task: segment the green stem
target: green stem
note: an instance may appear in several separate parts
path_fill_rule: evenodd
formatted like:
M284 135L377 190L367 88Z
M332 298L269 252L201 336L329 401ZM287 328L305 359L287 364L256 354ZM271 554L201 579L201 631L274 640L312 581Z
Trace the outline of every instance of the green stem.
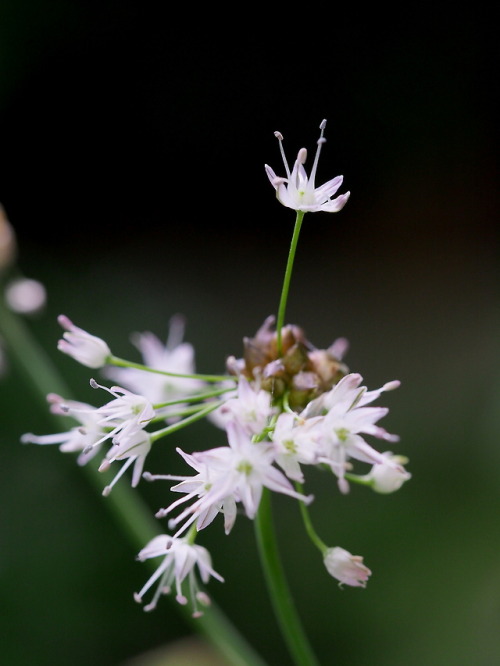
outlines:
M285 273L281 296L279 305L277 322L276 326L277 336L277 346L278 356L282 356L282 328L284 324L286 307L290 285L291 278L298 240L303 219L305 213L302 211L297 211L296 219L288 257Z
M158 430L151 434L151 441L153 442L163 437L181 429L186 426L191 424L196 421L201 419L220 406L221 402L217 401L217 402L197 411L196 413L176 423L170 425Z
M171 400L161 403L155 403L153 406L154 409L160 409L165 407L172 406L178 404L182 404L194 402L200 402L207 399L218 396L231 391L235 391L235 387L230 387L228 388L219 389L212 391L206 392L202 394L198 394L188 395L182 398Z
M113 356L109 356L106 361L107 364L119 367L130 368L163 375L171 377L191 379L198 379L209 382L218 382L231 380L236 381L235 376L225 375L221 376L221 375L189 374L174 373L157 369L155 369L145 365L133 362Z
M323 556L327 552L328 548L324 542L320 538L317 534L312 524L309 513L308 508L304 502L299 502L300 509L306 531L309 537L316 547L319 549ZM302 494L304 494L302 485L296 481L295 486L296 490Z
M278 551L275 532L272 519L271 510L270 490L264 488L258 512L255 521L256 536L262 565L274 610L284 639L295 664L299 666L320 666L310 646L295 607L284 573Z
M7 347L11 361L16 364L26 381L27 387L33 389L33 397L46 406L46 395L52 391L69 398L69 390L61 378L44 351L32 336L22 320L6 308L0 300L0 332ZM223 658L232 666L267 666L262 659L246 641L220 609L213 603L200 618L192 619L189 609L172 600L173 606L184 618L194 631L201 634L218 649ZM102 501L114 517L137 552L148 542L161 532L149 509L136 491L126 484L120 484L113 488L113 492ZM98 463L92 460L82 469L101 495L103 484L103 475L97 471ZM48 413L47 418L59 426L63 417L57 417ZM157 564L149 559L145 565L155 569Z

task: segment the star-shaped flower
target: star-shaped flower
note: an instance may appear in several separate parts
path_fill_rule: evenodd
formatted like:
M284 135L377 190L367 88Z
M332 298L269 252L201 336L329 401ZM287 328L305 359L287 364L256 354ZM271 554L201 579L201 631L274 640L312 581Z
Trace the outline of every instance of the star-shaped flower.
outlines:
M322 144L326 141L324 137L324 130L326 126L326 120L323 120L320 125L321 132L313 165L308 178L304 166L307 156L307 151L304 147L300 149L291 173L282 145L283 137L280 132L275 132L275 136L278 138L281 152L286 172L286 178L277 176L271 167L266 164L265 169L269 179L276 191L278 200L284 205L297 211L308 212L338 212L343 208L350 195L349 191L333 199L331 198L340 187L343 181L343 176L337 176L319 187L315 187L315 180L318 162Z

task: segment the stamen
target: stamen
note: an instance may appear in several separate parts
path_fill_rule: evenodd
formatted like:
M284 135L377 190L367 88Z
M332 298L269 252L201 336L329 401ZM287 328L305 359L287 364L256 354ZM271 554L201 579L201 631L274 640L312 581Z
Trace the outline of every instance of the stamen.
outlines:
M109 485L103 489L102 494L105 497L109 495L113 487L116 483L121 477L129 466L133 463L137 456L132 456L127 459Z
M287 162L282 143L283 141L283 135L279 132L275 132L274 134L277 139L278 137L279 143L279 145L282 158L285 168L288 180L289 178L290 180L290 170Z
M317 149L313 166L311 171L308 185L310 189L315 190L315 179L319 158L321 147L326 141L324 137L324 132L326 125L326 119L323 119L319 126L321 131L320 136L317 142Z

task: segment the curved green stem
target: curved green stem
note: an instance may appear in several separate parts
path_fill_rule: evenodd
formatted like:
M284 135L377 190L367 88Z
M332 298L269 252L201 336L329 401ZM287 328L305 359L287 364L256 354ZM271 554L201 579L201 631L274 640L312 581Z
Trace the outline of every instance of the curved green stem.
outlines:
M278 356L282 356L282 328L284 324L286 307L290 285L291 278L298 240L303 219L305 213L302 211L297 211L296 219L288 257L280 301L278 311L278 315L276 327L277 335L277 346Z
M52 391L69 398L70 392L44 351L32 336L22 320L6 308L0 300L0 332L9 352L9 357L25 378L27 387L33 389L33 398L38 400L46 406L46 395ZM225 662L234 666L267 666L262 659L246 641L220 609L213 603L200 618L192 618L187 607L178 604L174 601L173 606L184 618L194 631L201 634L218 649ZM113 492L103 500L103 504L110 511L137 552L149 541L161 532L147 505L131 487L125 484L120 484L113 488ZM98 471L98 463L92 459L83 469L100 494L103 486L103 476ZM47 417L60 426L62 417L48 413ZM155 569L157 564L151 559L143 564Z
M258 512L255 521L256 536L262 565L270 594L271 601L285 642L294 661L297 666L320 666L311 648L296 610L284 573L278 551L275 532L272 519L271 510L270 491L264 488Z
M306 531L309 537L316 547L319 549L323 556L324 556L328 548L324 542L320 538L313 527L311 519L309 513L308 508L304 502L300 502L300 509ZM304 495L302 485L296 481L295 486L296 490Z
M194 374L187 374L175 373L152 368L148 366L123 359L112 355L107 358L107 364L119 367L130 368L177 378L198 379L210 382L218 382L231 380L236 382L236 377L229 375L211 375L192 373Z

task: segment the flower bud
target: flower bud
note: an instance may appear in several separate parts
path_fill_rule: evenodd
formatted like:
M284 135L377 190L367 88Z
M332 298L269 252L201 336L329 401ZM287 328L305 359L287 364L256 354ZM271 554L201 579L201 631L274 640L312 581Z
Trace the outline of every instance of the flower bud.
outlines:
M71 356L81 364L91 368L100 368L106 365L108 359L112 354L107 344L101 339L92 335L80 328L74 325L69 318L61 314L58 318L58 322L66 331L58 342L58 349L63 352Z
M373 490L382 494L388 494L397 491L403 484L403 483L411 478L411 474L405 470L402 466L408 462L407 458L403 456L394 455L388 451L383 454L387 461L373 465L370 473L363 478L370 483Z
M328 548L324 557L324 563L327 570L330 575L339 580L341 584L345 584L350 586L365 587L371 572L363 563L363 557L353 555L346 550L340 547Z

